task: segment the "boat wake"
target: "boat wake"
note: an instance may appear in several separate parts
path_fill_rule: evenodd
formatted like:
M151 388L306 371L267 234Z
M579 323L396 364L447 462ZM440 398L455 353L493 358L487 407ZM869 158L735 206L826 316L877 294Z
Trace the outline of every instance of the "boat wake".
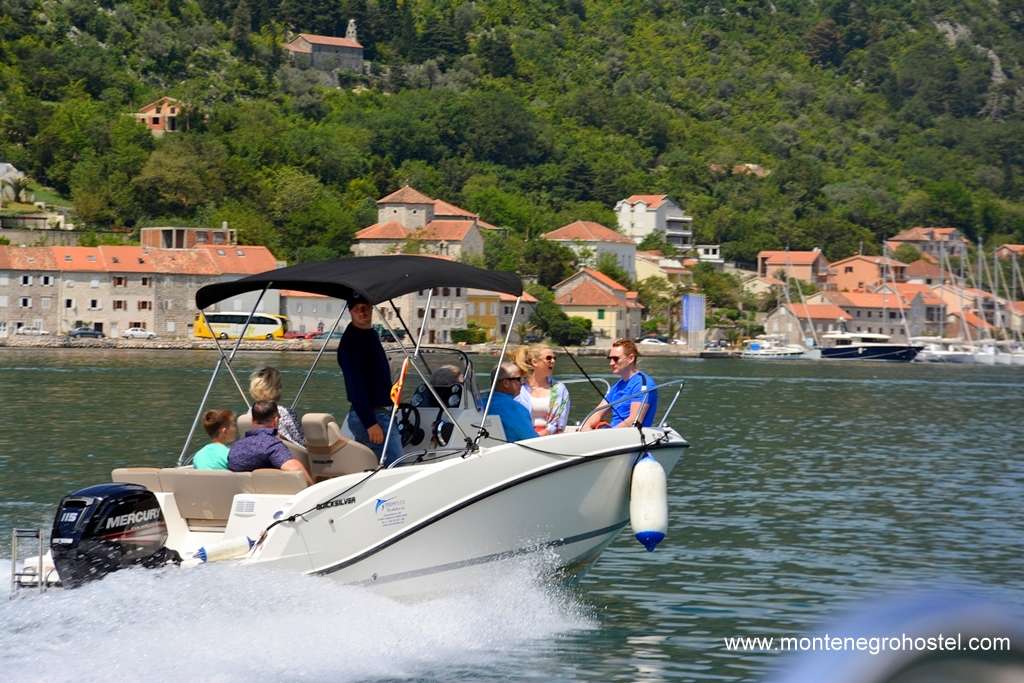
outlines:
M362 588L340 586L323 579L257 569L210 565L194 570L125 570L75 590L20 594L12 601L0 592L0 669L8 681L181 680L184 676L216 681L255 680L347 680L460 677L459 672L509 666L523 656L535 657L540 645L560 635L596 627L596 618L564 586L542 582L536 564L504 564L490 585L413 602L398 602ZM10 560L0 560L0 573L9 574Z

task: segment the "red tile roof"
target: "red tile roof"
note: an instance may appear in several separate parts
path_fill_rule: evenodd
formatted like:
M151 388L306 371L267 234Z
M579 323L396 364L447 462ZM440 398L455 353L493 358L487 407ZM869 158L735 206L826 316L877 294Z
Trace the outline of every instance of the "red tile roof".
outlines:
M888 265L895 268L906 268L906 264L888 257L872 255L861 255L857 254L829 264L833 267L854 260L862 260L867 261L876 265Z
M930 227L917 226L904 230L891 238L890 241L902 242L905 241L951 241L958 231L953 227Z
M377 204L401 203L406 204L434 204L434 200L408 185L404 185L402 188L376 201Z
M668 195L663 194L661 195L632 195L625 200L626 204L633 205L637 203L642 202L650 208L655 209L659 208L668 197Z
M614 290L625 292L627 291L625 287L605 274L595 269L586 267L581 269L581 272L585 273L591 277Z
M1024 256L1024 244L1004 244L997 248L997 251L1005 250L1011 253Z
M776 251L766 250L758 253L758 260L766 259L766 264L771 265L812 265L819 257L824 258L820 251Z
M312 44L317 44L333 46L357 48L364 47L356 40L343 37L327 36L315 34L301 33L298 35Z
M463 241L473 227L473 222L464 220L433 220L412 234L411 238L428 241Z
M1024 301L1010 301L1006 304L1014 314L1020 316L1024 316Z
M954 312L949 315L956 317L962 316L965 323L976 329L983 330L990 330L995 328L992 325L972 311L964 309L959 313Z
M532 295L525 291L522 293L522 302L527 303L538 303L538 300ZM499 300L503 302L514 302L517 298L511 294L503 293L498 293Z
M880 309L884 308L891 309L903 309L908 308L900 295L891 293L857 292L849 291L847 292L829 292L827 296L837 305L841 307Z
M609 292L605 289L590 281L584 281L573 289L555 297L555 304L562 306L597 306L625 308L629 305L627 301Z
M367 227L357 232L354 237L357 239L380 239L397 240L406 239L410 233L402 224L396 221L388 221L384 223L377 223Z
M478 215L440 199L433 200L434 208L434 215L439 218L462 217L469 219L477 219Z
M785 306L792 314L801 319L822 320L836 321L840 318L847 319L851 317L848 313L839 307L833 304L786 304Z
M543 238L550 240L609 242L629 244L633 243L630 238L618 232L596 222L578 220L542 235Z
M155 273L203 275L242 274L255 274L276 268L278 264L271 252L264 246L206 245L187 250L155 249L138 246L118 246L92 247L54 247L20 248L0 246L0 253L6 253L6 258L0 255L0 263L7 261L11 268L26 270L54 270L68 272Z
M907 278L924 278L937 279L942 277L942 269L937 265L923 258L915 261L907 265L906 274Z
M938 297L928 284L909 283L894 283L896 284L889 287L895 287L896 291L908 302L912 301L915 296L920 294L925 305L937 306L945 304L939 296Z

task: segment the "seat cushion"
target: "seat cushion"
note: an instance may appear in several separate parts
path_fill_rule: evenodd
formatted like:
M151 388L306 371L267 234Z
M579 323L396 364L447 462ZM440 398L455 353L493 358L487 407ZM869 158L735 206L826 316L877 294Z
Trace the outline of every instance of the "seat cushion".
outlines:
M127 467L125 468L115 468L111 474L111 481L117 483L132 483L141 485L151 491L158 492L163 490L159 475L161 468L151 467Z

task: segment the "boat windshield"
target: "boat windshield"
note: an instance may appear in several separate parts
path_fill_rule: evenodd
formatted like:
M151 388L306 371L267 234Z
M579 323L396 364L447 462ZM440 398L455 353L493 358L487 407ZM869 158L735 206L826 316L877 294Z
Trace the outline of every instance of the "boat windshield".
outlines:
M415 361L425 376L429 378L433 393L428 388L420 375L410 368L407 372L402 388L400 402L409 403L418 407L437 407L437 398L447 402L450 408L458 407L458 395L463 392L468 392L474 406L479 398L479 392L473 370L472 363L464 352L455 349L428 347L421 347L419 356ZM400 376L405 357L400 349L390 349L387 353L393 379L397 381ZM456 403L452 406L453 397Z

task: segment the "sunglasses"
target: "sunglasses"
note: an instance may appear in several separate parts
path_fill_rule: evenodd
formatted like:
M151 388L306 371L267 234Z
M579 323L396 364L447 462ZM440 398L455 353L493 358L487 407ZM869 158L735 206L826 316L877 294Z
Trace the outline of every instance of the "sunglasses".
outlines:
M618 362L622 357L623 356L616 356L610 355L606 358L610 361L614 362Z
M548 361L553 361L555 360L555 356L551 355L553 356L547 356L543 357L543 360Z

